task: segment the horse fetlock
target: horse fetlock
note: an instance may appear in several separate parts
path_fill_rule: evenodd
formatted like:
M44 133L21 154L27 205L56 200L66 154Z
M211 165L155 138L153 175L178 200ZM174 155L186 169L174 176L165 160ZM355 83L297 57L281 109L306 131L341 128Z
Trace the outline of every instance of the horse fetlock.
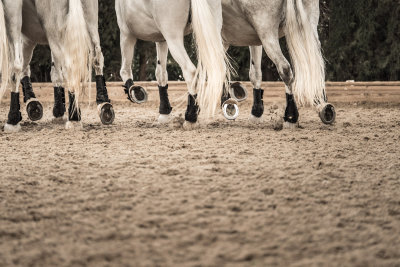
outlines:
M24 103L27 103L30 99L35 98L36 98L35 94L34 94L32 85L30 77L26 76L19 82L21 83L24 97Z
M262 89L253 89L253 97L254 97L252 109L251 113L254 117L259 118L261 118L264 112L264 101L263 103L264 90Z
M111 102L108 96L108 91L106 86L105 77L102 75L97 75L96 78L96 92L97 90L96 100L97 104L105 103L106 102L110 103Z
M7 124L16 126L15 125L19 124L20 121L22 121L22 115L20 111L20 100L19 98L20 94L18 93L12 92L11 95L10 110L8 116Z
M81 121L81 111L79 107L80 106L77 106L75 99L75 94L69 92L69 103L68 116L68 120L71 121L77 122Z
M169 115L172 111L173 107L172 109L169 99L168 92L168 85L164 86L159 86L160 105L159 109L159 113L162 115Z
M185 121L193 123L196 123L198 119L199 107L197 104L197 95L190 95L189 93L188 100L188 104L187 109L185 115Z
M293 95L287 94L286 93L287 102L287 106L285 111L284 120L284 121L290 123L295 124L297 123L299 118L299 114L297 106Z
M64 115L66 111L65 102L66 104L65 97L65 89L62 87L54 87L54 99L53 116L56 118L62 118Z

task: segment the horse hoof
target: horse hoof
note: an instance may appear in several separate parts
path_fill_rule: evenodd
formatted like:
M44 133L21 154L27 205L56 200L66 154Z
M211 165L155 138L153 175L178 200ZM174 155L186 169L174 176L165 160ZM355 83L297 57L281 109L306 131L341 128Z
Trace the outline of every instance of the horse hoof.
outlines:
M320 105L318 108L319 117L324 124L330 125L334 123L336 119L336 112L334 107L332 104L326 103L327 104Z
M167 124L171 122L172 118L172 117L173 116L169 115L160 114L158 119L158 123L161 124Z
M56 124L61 124L65 122L67 120L67 116L65 114L64 116L58 117L53 117L52 122Z
M253 115L250 115L249 120L251 123L258 124L262 122L263 121L262 117L257 117Z
M67 121L65 125L65 129L68 130L83 130L83 125L81 121L75 122L77 121Z
M138 86L133 86L128 90L129 98L133 103L142 104L148 101L148 94L146 90L142 87Z
M112 104L108 103L104 103L99 105L98 104L99 116L103 125L110 125L114 122L115 116L115 112L114 112Z
M190 121L185 121L183 125L183 129L187 131L190 131L195 129L198 128L198 123L196 122L197 123L188 122Z
M229 99L222 104L222 109L224 117L228 120L234 120L238 118L239 114L239 109L237 100L230 98L232 99Z
M28 101L26 106L27 114L30 120L35 121L42 119L43 115L43 107L41 103L36 99L32 99Z
M245 101L248 97L248 93L246 89L241 85L242 84L238 82L236 83L231 84L230 90L229 92L231 97L236 100L236 101L241 102Z
M283 125L283 129L293 130L297 128L298 128L298 123L296 123L284 122Z
M19 122L17 125L13 125L6 123L4 127L4 132L7 133L16 133L20 131L21 131L21 126Z

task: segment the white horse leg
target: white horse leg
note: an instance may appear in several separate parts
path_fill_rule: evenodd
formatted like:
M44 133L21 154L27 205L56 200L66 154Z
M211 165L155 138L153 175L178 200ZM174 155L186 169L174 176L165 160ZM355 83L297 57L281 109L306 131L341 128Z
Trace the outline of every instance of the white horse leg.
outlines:
M132 70L132 66L137 39L127 30L125 31L121 28L120 41L122 61L120 73L122 79L124 83L124 90L129 100L134 103L141 104L147 102L148 95L144 88L139 86L135 86L134 84Z
M63 86L63 81L64 79L63 74L61 68L61 64L59 63L55 64L56 60L53 54L52 52L52 55L51 79L53 84L54 90L54 103L53 112L54 120L57 121L64 121L64 115L66 111L65 90Z
M283 54L280 46L279 41L278 31L272 33L270 32L264 32L261 38L264 48L267 54L276 66L278 70L280 76L284 82L286 86L286 92L287 106L285 111L284 120L284 127L289 128L295 128L298 124L299 114L298 110L293 93L292 88L293 80L294 76L290 65L286 58L285 58Z
M23 61L22 74L23 78L21 80L22 90L23 88L24 101L26 104L26 109L28 116L32 121L36 121L40 120L43 116L43 106L36 97L34 93L30 77L31 73L30 64L35 46L36 48L36 43L24 37L23 44Z
M183 75L188 87L189 96L188 97L188 104L187 109L185 115L185 123L184 128L191 129L197 123L199 108L197 103L196 86L196 82L194 79L196 68L190 59L186 51L184 46L183 35L172 39L167 39L168 46L170 50L172 56L175 60L180 66L182 70Z
M22 36L21 32L22 24L22 17L17 13L13 13L17 10L12 8L14 8L16 3L10 4L5 0L4 7L7 15L9 14L9 33L10 41L9 39L10 46L13 51L14 55L14 59L10 66L12 66L11 73L11 95L10 108L7 122L4 127L4 131L10 133L17 132L21 130L20 121L22 120L22 116L20 110L19 84L21 79L22 71ZM20 7L22 11L22 2Z
M253 105L251 113L250 120L255 122L259 122L264 112L264 108L263 97L264 91L261 87L262 77L261 63L262 59L262 46L250 46L250 69L249 74L250 80L253 86Z
M125 84L129 79L133 81L132 66L136 43L137 43L137 39L134 37L129 33L124 33L121 31L120 37L120 41L121 51L122 61L120 73L122 79L124 83Z
M53 65L54 73L53 71L54 78L53 83L57 86L61 86L62 82L67 80L65 79L66 75L63 71L64 59L64 55L62 47L54 40L50 39L49 42L50 48L52 52L53 61ZM76 128L81 130L83 127L81 120L81 111L79 105L76 101L75 94L75 88L68 88L69 104L67 120L65 127L68 130ZM61 75L58 78L57 75Z
M170 122L170 116L172 109L169 99L168 94L168 79L167 64L168 50L168 46L166 42L156 42L157 55L157 59L156 76L158 82L160 101L159 113L160 113L158 121L163 124Z
M115 117L115 113L113 107L109 98L104 75L103 76L104 66L104 57L101 48L100 43L100 39L98 31L98 23L91 23L88 26L89 34L91 38L93 47L92 48L92 52L94 53L93 64L95 70L96 78L96 100L98 112L101 122L105 125L111 125L114 121Z

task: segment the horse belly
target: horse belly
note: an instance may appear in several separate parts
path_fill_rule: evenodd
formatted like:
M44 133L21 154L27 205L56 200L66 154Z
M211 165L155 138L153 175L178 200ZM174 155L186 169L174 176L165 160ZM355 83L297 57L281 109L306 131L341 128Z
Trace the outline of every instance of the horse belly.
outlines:
M46 33L41 24L35 7L33 3L29 0L24 0L23 3L23 12L22 10L23 15L22 32L24 36L33 41L39 44L48 44Z
M233 24L236 22L229 23L225 23L224 19L223 33L223 37L226 42L233 46L256 46L262 44L260 39L258 35L254 29L250 24L246 23L239 23L236 21L237 24Z
M130 31L130 33L138 39L145 40L143 41L160 42L165 41L165 40L162 34L154 22L154 20L150 20L150 21L143 20L139 22L135 20L128 24L128 27Z
M223 1L223 36L225 41L234 46L247 46L251 45L255 46L257 45L261 45L261 41L257 33L254 28L251 24L246 18L239 8L234 5L231 1Z

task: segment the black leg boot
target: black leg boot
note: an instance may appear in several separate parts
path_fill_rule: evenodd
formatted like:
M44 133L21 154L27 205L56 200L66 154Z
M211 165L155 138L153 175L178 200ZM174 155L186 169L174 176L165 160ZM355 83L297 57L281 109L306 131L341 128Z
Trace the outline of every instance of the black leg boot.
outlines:
M111 102L108 96L108 91L107 91L105 79L103 75L97 75L96 78L96 88L97 90L96 101L98 105L104 103L109 103Z
M166 87L158 86L159 88L160 103L159 112L162 115L168 115L172 112L172 108L170 104L168 93L168 85L164 86Z
M114 121L115 117L115 113L113 109L113 107L110 100L108 96L108 91L106 85L105 79L103 75L97 75L96 78L96 90L97 88L96 102L98 106L98 109L101 122L105 125L111 125Z
M26 76L21 80L21 83L23 91L24 99L24 103L25 103L29 100L33 98L36 98L35 94L34 94L32 85L30 77Z
M80 108L76 106L75 98L75 94L69 92L69 108L68 112L69 118L68 116L69 121L76 122L82 121L81 120L81 113Z
M196 123L198 118L199 108L199 107L196 100L197 99L197 95L190 95L189 93L188 99L188 103L187 110L185 114L185 120L192 123Z
M298 108L297 107L294 96L286 93L287 105L285 112L284 121L287 122L292 123L294 124L298 122L299 116Z
M20 94L18 93L12 92L11 95L10 108L8 116L7 124L14 126L18 125L18 123L22 121L22 116L20 110Z
M54 100L53 115L55 118L59 118L63 117L66 111L66 108L65 103L66 105L65 96L65 89L62 87L54 87Z
M253 97L254 95L253 105L251 113L254 116L258 118L261 118L264 112L264 105L263 100L264 90L260 89L253 89Z
M24 103L26 103L26 109L29 119L33 121L37 121L41 119L43 116L43 107L41 103L37 100L35 94L34 94L32 85L30 77L26 76L21 80L21 83L23 91L24 99Z

